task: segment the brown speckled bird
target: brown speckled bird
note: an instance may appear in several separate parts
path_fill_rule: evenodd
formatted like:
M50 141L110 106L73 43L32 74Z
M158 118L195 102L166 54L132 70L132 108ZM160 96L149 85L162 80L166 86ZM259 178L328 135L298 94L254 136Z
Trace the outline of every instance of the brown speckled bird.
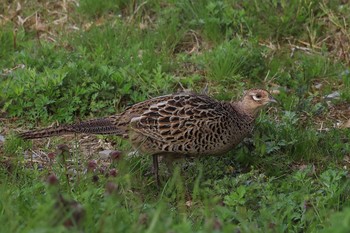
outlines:
M136 104L128 108L124 112L112 116L69 125L65 125L38 130L31 131L20 134L21 137L27 139L40 138L72 133L105 134L111 134L121 136L128 138L134 147L144 154L148 154L153 156L153 162L154 170L158 183L158 156L163 156L165 159L186 156L194 157L208 155L220 155L232 149L238 144L252 131L255 120L259 111L268 103L277 101L266 90L260 89L250 89L244 93L243 97L240 101L226 102L220 102L205 95L186 92L162 96L150 99Z

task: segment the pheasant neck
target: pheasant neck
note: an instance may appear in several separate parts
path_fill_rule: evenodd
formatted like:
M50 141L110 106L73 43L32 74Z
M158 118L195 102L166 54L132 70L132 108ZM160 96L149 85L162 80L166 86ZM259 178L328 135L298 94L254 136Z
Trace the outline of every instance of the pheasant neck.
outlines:
M256 118L259 112L260 108L253 107L243 103L242 101L237 101L239 102L231 102L231 105L238 111L242 114L245 115L249 116L253 121Z

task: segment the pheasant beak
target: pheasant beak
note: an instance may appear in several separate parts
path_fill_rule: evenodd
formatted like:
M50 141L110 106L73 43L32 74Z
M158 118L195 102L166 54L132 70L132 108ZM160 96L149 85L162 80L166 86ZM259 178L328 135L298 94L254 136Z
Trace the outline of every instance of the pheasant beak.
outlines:
M278 103L276 104L280 103L271 95L269 95L269 102L272 103Z

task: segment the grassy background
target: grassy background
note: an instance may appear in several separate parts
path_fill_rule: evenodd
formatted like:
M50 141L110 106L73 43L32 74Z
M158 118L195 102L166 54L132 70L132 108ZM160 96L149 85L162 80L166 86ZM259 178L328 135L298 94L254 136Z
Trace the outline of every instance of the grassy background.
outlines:
M350 225L349 173L350 153L349 136L350 64L350 6L347 0L246 1L182 0L174 1L104 0L24 1L4 1L0 3L0 134L6 136L6 142L0 142L0 221L1 232L348 232ZM210 96L223 100L239 98L243 90L253 87L262 87L270 90L282 104L271 107L260 115L254 134L235 150L221 157L211 157L180 162L171 177L162 167L163 186L157 190L153 177L145 176L151 164L148 157L126 155L131 148L127 142L111 137L92 137L89 145L85 136L59 137L26 142L14 136L18 131L47 126L54 122L65 123L109 115L122 110L129 105L155 96L175 92L183 87L200 92L208 83ZM98 151L108 148L126 151L120 160L102 159Z

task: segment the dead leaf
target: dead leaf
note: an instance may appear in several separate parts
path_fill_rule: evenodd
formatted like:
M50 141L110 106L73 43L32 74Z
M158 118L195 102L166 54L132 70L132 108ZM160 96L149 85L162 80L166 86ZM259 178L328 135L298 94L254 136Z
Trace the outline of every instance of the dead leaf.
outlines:
M46 27L48 26L42 23L38 22L35 26L36 31L41 32L46 32L48 27Z
M350 128L350 119L349 119L340 127L343 128Z
M21 4L18 2L17 3L16 13L17 15L21 12L22 8Z
M53 21L53 24L57 25L61 25L67 22L68 17L67 16L67 15L64 16L58 19Z
M185 205L188 207L191 207L193 203L191 202L193 201L190 200L186 201Z

